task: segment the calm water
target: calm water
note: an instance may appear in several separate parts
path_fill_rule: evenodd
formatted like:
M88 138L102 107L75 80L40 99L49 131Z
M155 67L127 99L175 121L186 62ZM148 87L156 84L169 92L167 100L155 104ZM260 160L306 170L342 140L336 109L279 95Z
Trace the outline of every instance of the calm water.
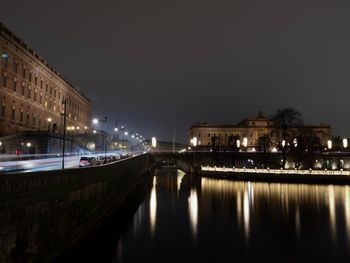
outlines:
M232 181L201 178L187 175L178 170L157 170L149 185L134 201L134 208L116 215L98 234L83 250L84 257L79 254L71 257L74 261L86 259L97 262L214 262L224 261L249 262L253 261L266 262L350 262L350 186L314 185L302 185L271 183L238 182Z

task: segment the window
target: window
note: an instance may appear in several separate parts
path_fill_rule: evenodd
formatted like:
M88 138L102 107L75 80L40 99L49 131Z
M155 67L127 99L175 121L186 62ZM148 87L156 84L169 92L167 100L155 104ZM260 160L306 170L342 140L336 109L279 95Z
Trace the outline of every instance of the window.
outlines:
M40 130L41 126L41 118L40 116L38 123L38 127Z
M39 103L42 104L42 95L40 95L40 98Z
M26 95L25 94L25 86L23 82L22 84L22 96Z
M61 93L59 91L58 96L59 101L61 98Z
M46 92L48 92L48 83L46 83Z
M56 88L54 92L54 96L56 99L57 92Z
M32 72L29 72L29 80L31 83L32 79Z
M5 106L4 102L1 106L1 118L4 118L5 116Z
M18 71L18 64L16 60L15 59L13 64L14 68L14 71L17 75Z
M17 83L16 79L13 79L13 91L16 92L17 88Z
M41 89L43 89L43 80L41 80L41 84L40 85Z
M32 88L28 87L28 91L27 95L30 100L31 97L31 89Z
M50 90L50 95L52 95L52 94L53 89L51 85Z
M7 68L8 64L9 55L4 51L3 50L2 57L2 63L5 68Z
M36 87L38 83L38 78L36 74L35 76L35 83Z
M26 76L26 70L24 66L23 65L22 72L22 77L25 78Z
M27 112L26 117L26 122L29 126L30 120L30 116L29 112Z
M35 126L36 124L36 118L35 114L33 114L32 119L32 125Z
M22 109L21 108L20 117L20 122L23 122L24 120L24 113Z
M34 95L34 100L36 103L37 97L37 92L35 90Z
M3 76L3 82L2 85L3 83L3 87L7 87L7 76Z
M44 106L47 107L48 106L48 102L46 101L45 100Z
M15 107L14 106L12 107L11 120L14 121L15 121Z

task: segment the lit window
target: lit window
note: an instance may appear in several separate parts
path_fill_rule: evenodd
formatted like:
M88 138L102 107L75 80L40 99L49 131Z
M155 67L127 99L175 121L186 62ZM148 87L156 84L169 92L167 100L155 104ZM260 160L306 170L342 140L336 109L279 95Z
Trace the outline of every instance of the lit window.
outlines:
M9 55L4 51L2 54L2 56L3 66L7 68L8 64Z

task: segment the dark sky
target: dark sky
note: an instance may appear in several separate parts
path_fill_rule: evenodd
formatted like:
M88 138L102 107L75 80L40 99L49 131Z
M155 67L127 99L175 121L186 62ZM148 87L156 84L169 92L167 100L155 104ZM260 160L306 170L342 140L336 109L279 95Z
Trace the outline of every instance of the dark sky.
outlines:
M306 123L317 124L324 122L332 126L334 135L350 136L349 108L350 84L350 0L332 0L231 0L223 1L215 0L153 1L149 0L99 1L79 0L63 1L23 1L11 0L0 3L0 20L5 24L75 85L81 88L94 102L93 116L99 117L108 116L111 120L115 120L145 135L171 140L173 129L176 128L177 141L186 141L189 125L199 121L218 123L235 123L247 116L254 115L261 109L269 116L279 107L294 107L302 113Z

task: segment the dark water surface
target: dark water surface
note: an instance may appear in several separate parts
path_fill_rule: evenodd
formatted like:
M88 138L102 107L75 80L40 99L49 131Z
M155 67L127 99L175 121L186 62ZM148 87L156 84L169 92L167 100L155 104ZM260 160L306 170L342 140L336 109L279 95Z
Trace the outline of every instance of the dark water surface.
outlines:
M350 186L345 186L242 182L202 178L185 174L179 170L164 169L155 171L154 177L150 179L150 185L143 190L133 202L133 208L127 209L113 217L108 224L98 231L97 235L69 258L76 262L88 261L103 262L229 262L350 262Z

